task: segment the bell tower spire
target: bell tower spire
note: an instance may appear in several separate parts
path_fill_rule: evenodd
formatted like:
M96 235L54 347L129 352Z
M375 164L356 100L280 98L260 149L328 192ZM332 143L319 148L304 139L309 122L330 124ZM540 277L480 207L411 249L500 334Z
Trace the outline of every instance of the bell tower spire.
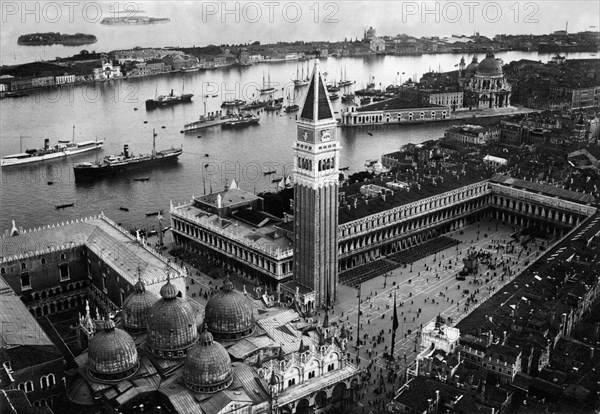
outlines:
M305 296L304 302L308 307L319 308L326 306L328 300L335 301L337 296L338 263L337 250L339 165L339 153L341 148L337 140L336 133L337 124L319 67L319 61L316 60L307 94L297 124L297 137L293 147L295 156L294 165L294 278L296 282L312 291L312 297Z

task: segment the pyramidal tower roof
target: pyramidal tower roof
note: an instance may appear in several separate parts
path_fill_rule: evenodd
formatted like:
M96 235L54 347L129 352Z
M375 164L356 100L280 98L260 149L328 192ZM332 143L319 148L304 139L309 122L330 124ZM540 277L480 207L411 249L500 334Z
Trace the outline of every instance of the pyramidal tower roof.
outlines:
M307 120L316 121L328 119L334 119L325 84L319 69L319 62L317 58L315 63L308 90L301 113L300 118Z

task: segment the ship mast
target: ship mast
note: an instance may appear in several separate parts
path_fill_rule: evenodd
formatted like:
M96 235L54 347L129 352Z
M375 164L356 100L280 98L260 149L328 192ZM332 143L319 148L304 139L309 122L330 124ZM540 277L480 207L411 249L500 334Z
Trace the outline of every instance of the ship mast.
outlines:
M73 125L72 140L73 144L74 143L75 133L75 125Z
M155 145L155 139L157 135L154 128L153 129L153 145L152 156L154 157L156 156Z
M22 134L20 134L20 153L23 153L22 146Z

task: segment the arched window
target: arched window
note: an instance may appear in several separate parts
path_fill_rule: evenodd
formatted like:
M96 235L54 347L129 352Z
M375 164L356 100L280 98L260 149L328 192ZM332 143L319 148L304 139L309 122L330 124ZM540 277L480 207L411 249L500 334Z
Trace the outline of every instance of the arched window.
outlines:
M21 269L24 270L26 269L26 264L27 263L23 262L21 264Z
M46 376L42 376L40 379L40 386L42 390L46 388L48 385L47 378Z
M48 386L51 387L55 385L56 383L54 374L50 373L47 377L48 377Z
M34 390L34 386L32 381L27 381L26 383L25 392L32 392Z
M67 254L63 253L61 255L61 260L66 260L66 255Z
M46 264L46 259L45 258L41 258L41 264L44 265Z
M0 274L4 275L5 273L6 275L6 269L3 267L1 267L0 270Z

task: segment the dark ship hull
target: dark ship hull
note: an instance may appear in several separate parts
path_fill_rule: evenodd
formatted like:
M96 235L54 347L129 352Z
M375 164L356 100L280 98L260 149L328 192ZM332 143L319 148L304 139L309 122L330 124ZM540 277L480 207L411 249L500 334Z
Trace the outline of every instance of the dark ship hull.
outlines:
M182 149L170 149L158 152L154 156L149 155L122 159L115 162L110 162L99 164L84 163L74 166L74 175L76 180L87 180L124 173L131 171L137 171L176 163L179 157L182 153Z
M166 99L160 100L162 99L149 99L145 101L146 110L151 110L157 108L171 106L182 103L188 103L192 101L193 94L184 94L177 96L171 96Z

